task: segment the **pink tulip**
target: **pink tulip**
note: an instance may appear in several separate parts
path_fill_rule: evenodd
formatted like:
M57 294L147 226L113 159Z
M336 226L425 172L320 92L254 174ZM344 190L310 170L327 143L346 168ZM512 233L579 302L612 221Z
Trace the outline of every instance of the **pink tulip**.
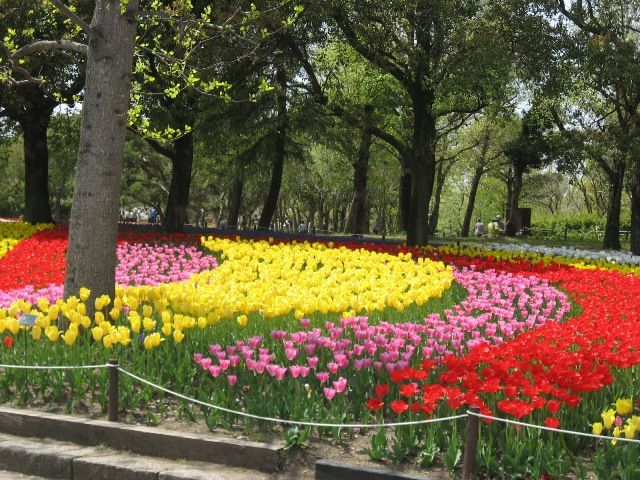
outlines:
M345 389L347 385L347 381L345 378L341 377L337 380L333 381L333 385L336 392L338 393L342 393Z
M324 387L323 389L324 395L327 400L329 400L333 399L336 394L336 390L333 388Z

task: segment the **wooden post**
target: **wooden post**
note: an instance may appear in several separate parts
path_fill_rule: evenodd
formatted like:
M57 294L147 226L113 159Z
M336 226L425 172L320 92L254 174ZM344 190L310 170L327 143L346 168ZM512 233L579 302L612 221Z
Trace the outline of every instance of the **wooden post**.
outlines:
M108 421L118 422L118 412L119 408L118 404L119 394L118 360L112 359L107 362L108 366L109 374L108 408Z
M469 413L467 424L467 432L464 452L462 480L470 480L474 478L475 462L476 451L479 434L479 417ZM471 413L479 414L479 407L471 406L469 409Z

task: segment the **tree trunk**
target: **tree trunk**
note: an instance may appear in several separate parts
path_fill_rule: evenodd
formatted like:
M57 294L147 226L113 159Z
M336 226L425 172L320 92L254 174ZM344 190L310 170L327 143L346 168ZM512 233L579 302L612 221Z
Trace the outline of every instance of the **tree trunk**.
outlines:
M409 222L409 215L411 195L411 184L412 180L410 172L406 166L406 161L402 161L401 168L401 173L399 181L399 193L398 216L398 230L407 232L407 226Z
M508 202L506 230L506 234L510 236L515 236L517 229L517 214L519 206L519 200L522 188L522 182L524 173L523 169L514 165L512 179L513 183Z
M624 185L624 176L626 168L624 161L616 162L615 169L611 173L614 175L609 175L610 179L609 202L608 200L607 215L603 243L603 248L607 249L620 250L621 248L619 233L620 229L620 222L621 202Z
M277 98L278 107L277 120L277 129L275 139L275 147L272 174L269 191L262 210L258 225L259 229L269 229L274 213L276 209L281 186L285 156L285 151L287 131L287 85L286 73L283 66L279 66L276 75L277 82L279 86L279 90Z
M25 201L24 220L30 223L53 223L50 204L48 178L48 168L49 160L47 140L47 130L50 119L51 109L34 112L34 115L27 115L26 120L20 123L23 133L24 160L25 168Z
M438 164L436 176L437 177L436 188L434 194L434 202L432 212L429 218L429 222L428 227L429 235L434 235L436 231L439 219L439 213L441 197L442 192L446 175L442 161Z
M468 202L461 231L461 237L468 237L471 223L475 206L475 201L481 178L484 173L484 165L480 164L475 167L474 175L472 179Z
M353 182L354 190L353 198L348 212L345 229L347 233L358 234L363 234L368 233L368 208L367 192L368 170L372 140L372 135L370 127L372 120L373 107L370 105L365 105L364 109L365 115L360 144L356 159L353 164L354 172Z
M229 198L227 222L227 226L231 228L237 227L241 203L243 188L244 187L242 176L237 173L232 182Z
M408 217L407 232L407 245L418 246L426 245L428 241L428 216L429 204L432 193L435 176L435 155L436 123L431 113L433 104L435 98L433 92L424 92L418 86L412 96L414 120L411 153L411 188Z
M121 4L120 0L97 0L91 25L86 73L86 82L82 113L82 120L69 231L69 241L64 296L77 295L81 287L90 288L92 299L105 293L113 298L115 291L116 245L119 214L119 201L123 162L123 153L126 131L133 55L136 33L135 14L138 8L138 0L128 0L125 15L120 13ZM88 302L88 311L92 311L92 302Z
M166 231L171 232L182 232L186 223L188 223L187 209L189 201L189 196L192 172L193 158L193 135L191 131L174 140L171 159L172 165L172 173L163 226Z

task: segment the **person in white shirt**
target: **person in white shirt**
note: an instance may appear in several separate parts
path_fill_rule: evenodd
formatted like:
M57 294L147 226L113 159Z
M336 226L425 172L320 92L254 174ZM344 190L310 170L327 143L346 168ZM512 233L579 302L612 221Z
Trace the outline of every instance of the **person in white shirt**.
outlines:
M487 234L487 230L485 225L482 221L481 218L478 218L476 224L475 223L474 235L479 237L483 237Z

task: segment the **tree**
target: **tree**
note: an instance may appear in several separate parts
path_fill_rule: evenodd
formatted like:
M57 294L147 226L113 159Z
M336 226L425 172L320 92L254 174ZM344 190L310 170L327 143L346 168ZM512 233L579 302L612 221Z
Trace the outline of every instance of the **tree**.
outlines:
M78 21L88 36L88 48L85 89L82 114L82 119L69 231L69 242L64 297L79 293L81 287L89 288L93 296L114 295L116 258L115 251L119 213L119 201L132 69L137 23L135 17L138 10L138 0L129 0L122 12L120 0L97 0L91 24L87 26L82 20Z
M640 131L640 92L637 88L640 78L640 48L637 40L638 24L638 3L633 0L615 1L611 0L566 2L562 0L546 0L541 3L557 16L552 21L566 23L566 54L577 68L573 83L582 90L579 98L583 97L591 103L577 102L585 111L585 116L593 118L612 137L606 143L614 147L608 149L606 156L599 161L611 181L609 208L603 248L620 249L619 231L621 198L626 170L631 172L631 252L640 255L640 144L638 139Z
M476 202L477 195L481 180L485 174L489 172L494 166L495 162L504 155L503 146L505 134L505 128L502 128L501 121L497 119L485 117L468 129L471 137L476 139L476 148L472 152L473 157L468 168L473 172L469 181L468 199L462 224L460 236L467 237L469 234Z
M398 150L405 172L404 191L401 198L406 199L407 242L412 245L426 244L428 237L428 212L436 171L435 147L437 136L437 119L453 114L461 115L479 111L504 90L503 80L508 78L508 54L487 17L490 11L478 2L462 1L455 2L418 0L409 2L398 0L388 2L370 1L342 1L333 4L331 13L345 40L361 55L378 68L394 77L406 95L405 107L410 120L409 136L402 138L383 131L378 135Z
M544 116L539 107L534 104L529 110L525 112L521 121L520 131L516 137L506 144L504 151L506 156L509 160L508 190L510 194L507 200L506 216L507 220L506 227L507 235L513 236L517 233L518 221L517 215L522 187L523 175L531 170L550 164L553 159L552 143L549 138L549 131L552 126L551 119Z
M0 116L6 116L20 125L23 135L25 172L24 193L24 220L33 223L50 223L52 219L49 197L49 156L47 134L50 118L55 108L64 103L73 105L84 84L83 51L87 49L76 41L84 38L82 31L55 15L55 8L45 2L4 0L0 4L0 8L4 13L0 18L0 69ZM61 43L37 41L42 37L66 38ZM87 2L79 2L79 11L87 10ZM59 49L64 46L74 50L63 54ZM51 54L43 53L43 50L54 50ZM16 25L26 26L17 29Z
M138 0L97 0L90 25L59 0L50 0L60 11L82 29L88 38L88 46L83 46L88 52L85 92L71 216L65 287L65 296L76 294L82 286L89 288L93 297L103 294L113 295L115 287L116 242L119 211L120 185L123 167L123 150L126 134L131 77L139 6ZM57 40L40 44L40 48L56 49L69 48L68 42ZM225 28L193 17L186 23L200 25L220 31ZM165 8L154 12L161 16L166 14ZM162 7L154 2L152 8Z

